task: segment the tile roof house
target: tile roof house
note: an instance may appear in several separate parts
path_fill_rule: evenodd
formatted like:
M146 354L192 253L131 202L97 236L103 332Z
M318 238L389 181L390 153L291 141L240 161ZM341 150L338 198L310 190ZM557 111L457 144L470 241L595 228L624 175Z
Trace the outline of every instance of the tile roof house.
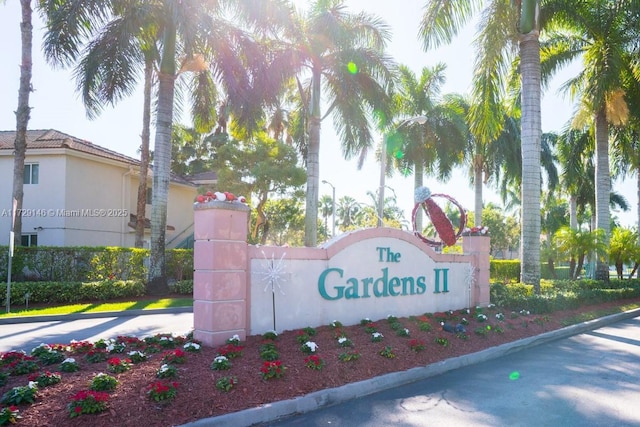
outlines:
M27 149L25 161L25 179L22 218L23 244L46 246L133 246L135 239L135 219L140 161L86 141L55 130L28 130L27 135ZM170 182L167 218L167 247L173 247L193 232L193 216L192 205L197 193L196 185L184 178L173 175ZM8 245L11 223L11 209L15 131L0 131L0 245ZM152 187L152 171L148 177L148 188ZM145 234L145 242L149 241L149 228ZM150 215L151 207L147 204L147 219Z

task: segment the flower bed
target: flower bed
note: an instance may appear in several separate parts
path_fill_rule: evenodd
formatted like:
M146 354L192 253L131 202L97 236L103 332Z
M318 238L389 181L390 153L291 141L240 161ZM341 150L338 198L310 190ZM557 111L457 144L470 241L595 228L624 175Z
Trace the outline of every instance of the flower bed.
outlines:
M74 358L79 370L72 372L61 371L58 364L38 367L35 375L48 371L60 373L60 383L38 388L34 404L20 403L17 408L21 417L16 425L113 426L172 426L282 400L396 371L422 366L562 327L562 321L577 311L558 312L543 316L493 307L477 310L424 314L409 318L374 319L376 332L367 332L364 325L343 326L339 322L314 328L311 342L317 350L309 354L303 352L298 341L299 331L286 331L276 335L248 337L246 341L229 343L216 348L201 347L196 351L182 351L189 337L160 338L139 340L134 337L118 337L116 343L127 343L122 353L110 354L104 361L90 362L77 353L78 346L48 344L64 354L65 358ZM88 396L87 391L92 379L101 372L108 372L109 359L130 357L129 351L141 351L147 358L132 364L127 371L108 374L117 377L117 384L113 390L98 395L94 406L87 405L87 411L76 411L78 396ZM261 355L261 348L268 344L274 347L285 373L265 379L262 370L266 361ZM6 384L0 386L0 396L17 387L27 386L32 372L7 376ZM12 352L4 354L0 373L7 372L24 360L31 361L25 353ZM161 368L176 352L183 363L168 366L175 370L175 377L158 376ZM222 353L235 355L228 369L213 370L212 363ZM462 324L464 318L466 333L444 331L440 322L453 325ZM347 337L353 347L341 347L336 337ZM158 400L148 392L153 388L167 395ZM382 341L372 341L372 334L377 332L383 336ZM164 346L173 341L177 347L169 350ZM596 307L617 306L616 302L601 304ZM0 411L15 403L0 403ZM358 354L341 360L341 354ZM486 333L478 334L473 331L482 328ZM408 336L396 332L409 330ZM593 306L581 310L595 310Z

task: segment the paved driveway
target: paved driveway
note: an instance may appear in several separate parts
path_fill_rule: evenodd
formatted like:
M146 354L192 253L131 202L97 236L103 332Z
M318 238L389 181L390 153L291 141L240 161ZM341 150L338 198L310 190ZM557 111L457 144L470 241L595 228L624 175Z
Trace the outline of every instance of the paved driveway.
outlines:
M640 318L631 318L595 330L514 353L486 362L456 370L401 387L378 393L278 422L267 422L262 426L356 426L379 427L386 426L580 426L640 426Z
M179 335L188 333L193 327L193 312L175 312L164 314L149 314L132 316L121 313L109 315L101 314L94 318L84 318L72 320L54 320L39 322L11 324L0 322L0 351L18 350L22 349L28 353L36 346L43 342L48 344L59 343L67 344L72 340L88 340L93 341L103 338L109 338L121 335L132 335L143 337L160 333L172 333Z

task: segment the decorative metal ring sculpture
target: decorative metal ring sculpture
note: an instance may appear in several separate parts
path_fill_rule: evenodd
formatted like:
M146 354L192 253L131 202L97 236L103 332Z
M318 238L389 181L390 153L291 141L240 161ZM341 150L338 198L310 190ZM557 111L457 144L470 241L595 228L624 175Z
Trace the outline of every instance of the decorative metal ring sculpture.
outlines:
M416 203L412 212L413 233L424 242L431 246L436 247L444 245L451 246L455 244L465 228L467 217L465 209L453 198L445 194L431 194L430 190L426 187L421 187L415 190L415 201ZM441 241L434 240L424 237L416 227L416 218L418 210L422 206L426 215L431 221ZM460 213L460 218L457 232L454 228L452 224L440 207L433 199L435 197L445 198L458 208Z

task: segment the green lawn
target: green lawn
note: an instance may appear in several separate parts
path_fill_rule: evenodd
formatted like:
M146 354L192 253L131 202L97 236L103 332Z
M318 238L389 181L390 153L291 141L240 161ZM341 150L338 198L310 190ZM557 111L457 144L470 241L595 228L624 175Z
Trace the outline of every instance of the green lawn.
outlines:
M45 315L60 315L78 313L87 313L111 311L119 311L149 309L157 309L179 307L191 307L193 304L193 298L163 298L161 299L152 299L136 301L95 303L77 304L29 309L24 309L12 308L11 313L1 313L0 318Z

